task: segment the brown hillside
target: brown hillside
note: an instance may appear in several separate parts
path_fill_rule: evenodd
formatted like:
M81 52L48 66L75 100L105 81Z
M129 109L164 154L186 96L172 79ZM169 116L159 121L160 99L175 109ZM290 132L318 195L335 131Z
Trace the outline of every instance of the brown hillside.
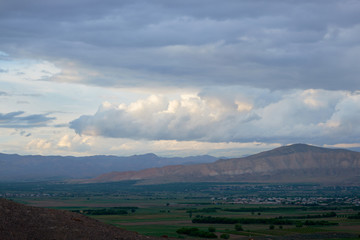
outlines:
M80 214L64 211L27 206L4 199L0 199L0 240L31 240L35 239L40 240L44 239L49 240L55 240L59 239L63 240L86 239L102 240L121 239L131 240L160 239L160 238L141 236L136 233L123 230L114 226L105 224Z
M246 181L279 182L338 182L336 183L350 182L354 180L358 181L360 174L360 153L341 149L331 149L312 146L304 144L294 144L259 153L248 157L222 160L207 164L200 164L183 166L181 165L147 169L141 171L123 172L111 172L85 182L104 182L130 180L143 180L161 183L169 182L224 181Z

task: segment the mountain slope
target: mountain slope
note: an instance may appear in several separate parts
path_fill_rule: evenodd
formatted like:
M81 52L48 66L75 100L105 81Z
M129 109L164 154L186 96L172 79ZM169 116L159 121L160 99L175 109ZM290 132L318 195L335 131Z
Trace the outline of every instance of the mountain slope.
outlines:
M77 157L68 156L64 157L60 156L38 156L34 155L26 156L22 156L15 154L0 154L0 181L49 180L56 180L76 178L88 178L112 171L120 171L139 170L154 167L160 167L168 165L181 164L187 164L213 162L218 159L209 155L186 157L182 158L178 157L170 158L160 157L154 154L135 155L127 157L109 156L97 155L99 156Z
M33 240L52 239L71 240L76 239L103 240L113 239L142 240L161 239L159 238L138 235L137 233L124 230L111 225L105 224L80 214L65 211L27 206L4 199L0 199L0 235L2 240L20 240L24 239Z
M213 163L184 166L181 165L147 169L139 171L121 172L114 172L102 175L88 182L103 182L129 180L145 180L155 182L207 181L239 181L302 182L337 182L350 181L357 178L360 174L360 153L341 149L331 149L312 146L304 144L293 144L295 145L286 146L242 158L219 160Z

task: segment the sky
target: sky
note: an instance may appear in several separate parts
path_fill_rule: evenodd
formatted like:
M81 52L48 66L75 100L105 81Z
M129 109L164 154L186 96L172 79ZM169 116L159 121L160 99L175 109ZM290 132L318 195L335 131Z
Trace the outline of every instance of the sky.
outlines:
M217 1L213 0L133 0L129 1L71 0L54 1L40 0L0 1L0 152L6 153L79 156L103 154L125 156L152 152L161 156L184 156L208 154L219 157L238 157L293 143L305 143L319 146L355 149L360 147L360 1L356 0L240 0Z

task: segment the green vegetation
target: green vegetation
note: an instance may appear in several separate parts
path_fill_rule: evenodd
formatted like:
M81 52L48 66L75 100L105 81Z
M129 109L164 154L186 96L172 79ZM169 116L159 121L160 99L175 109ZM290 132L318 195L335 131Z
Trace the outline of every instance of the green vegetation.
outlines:
M183 234L196 237L209 238L217 238L217 234L216 236L213 232L209 232L201 230L200 230L197 228L188 228L184 227L179 229L176 231L178 234Z
M200 216L195 218L191 221L194 223L207 223L228 224L234 224L238 223L245 224L265 224L286 225L292 225L297 222L286 219L272 218L232 218L222 217Z
M215 232L216 230L216 228L212 226L211 225L208 229L209 232Z
M236 219L224 217L214 217L208 216L206 217L202 216L198 216L192 220L192 223L204 223L227 224L232 224L239 223L239 219Z
M318 221L306 220L304 223L304 225L310 226L314 225L317 226L330 226L339 225L339 223L337 223L321 220L323 221Z
M124 215L128 214L128 211L122 209L116 208L104 208L102 209L95 209L77 210L72 210L72 212L75 212L84 214L89 215ZM133 210L134 208L130 209Z
M360 211L358 214L354 215L348 216L348 219L360 219Z
M213 213L218 212L216 211L222 208L217 207L213 207L211 208L206 208L196 209L192 209L187 211L188 213L192 212L190 213Z
M311 215L307 214L309 215L297 216L290 216L284 217L280 216L279 218L283 218L300 219L305 219L322 218L330 218L335 217L338 215L334 212L330 212L330 213L319 214L313 215Z
M66 184L58 182L14 183L0 183L0 195L26 204L72 211L84 214L103 222L146 235L155 236L165 236L179 238L198 238L208 234L213 234L222 239L234 239L240 236L262 236L287 237L306 234L311 234L319 239L332 238L325 234L342 233L332 239L357 239L360 233L360 207L355 205L359 203L360 187L333 187L313 185L279 185L240 183L187 183L155 185L139 185L136 181L90 184Z
M225 239L229 239L230 237L230 235L226 233L224 233L220 235L220 238Z
M244 230L242 226L243 225L237 224L235 226L235 230L238 231L243 231Z
M335 223L323 220L319 221L315 221L307 220L303 222L297 221L295 221L278 217L276 218L230 218L224 217L198 216L191 221L194 223L207 223L228 224L233 224L237 223L246 224L264 224L285 225L294 225L299 223L299 222L305 225L330 226L333 225L338 225L338 223Z

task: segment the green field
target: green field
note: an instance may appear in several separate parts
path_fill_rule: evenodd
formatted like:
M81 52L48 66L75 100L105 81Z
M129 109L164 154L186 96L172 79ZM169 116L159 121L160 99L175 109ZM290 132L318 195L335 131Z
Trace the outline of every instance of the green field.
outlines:
M45 182L39 183L0 183L0 195L30 205L79 212L106 223L146 235L155 236L164 236L182 238L195 238L176 232L181 228L196 228L200 231L208 232L210 227L218 237L234 239L247 239L250 235L256 239L269 238L284 239L295 236L303 236L299 239L323 238L330 239L360 239L360 218L349 219L360 212L360 208L357 203L360 189L355 187L336 187L312 185L273 185L226 183L187 183L156 185L138 185L134 182L128 182L97 184L70 184ZM206 219L213 222L196 223L196 219ZM235 225L241 225L242 229L236 229Z

